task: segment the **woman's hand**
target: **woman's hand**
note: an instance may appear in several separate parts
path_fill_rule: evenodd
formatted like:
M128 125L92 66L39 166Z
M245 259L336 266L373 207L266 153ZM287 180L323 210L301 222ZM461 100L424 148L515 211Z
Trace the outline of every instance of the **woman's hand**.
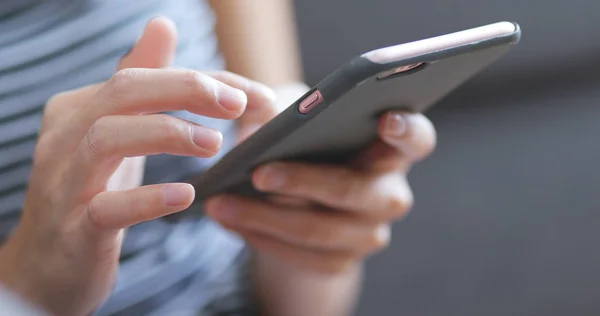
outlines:
M222 136L219 132L161 113L166 111L185 110L201 115L224 119L235 119L251 104L272 102L264 87L243 78L227 73L205 74L190 70L158 69L168 67L176 46L176 33L171 23L163 19L154 19L149 24L137 44L121 63L120 70L106 82L55 95L47 104L35 153L32 172L21 222L0 253L0 282L33 303L56 315L82 315L91 313L110 292L115 279L123 234L126 227L185 209L191 204L194 196L193 188L187 184L173 183L138 187L143 173L143 156L162 153L202 157L212 156L220 149Z
M389 112L381 118L379 126L380 140L356 159L354 164L347 167L303 164L299 163L274 163L257 168L252 177L255 187L264 192L275 193L279 197L267 202L259 201L230 195L214 197L206 202L206 212L224 226L238 233L261 255L309 271L337 274L360 264L365 256L385 247L390 239L390 223L406 215L411 206L413 197L405 176L413 163L425 157L433 150L436 140L434 126L423 115L399 112ZM263 110L267 113L273 110Z

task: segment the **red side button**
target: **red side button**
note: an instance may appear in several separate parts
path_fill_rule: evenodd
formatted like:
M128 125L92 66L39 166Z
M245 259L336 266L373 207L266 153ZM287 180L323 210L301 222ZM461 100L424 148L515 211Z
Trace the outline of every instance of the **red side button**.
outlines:
M301 102L299 106L299 112L303 114L307 113L312 109L323 101L323 97L320 91L317 90L308 96L302 101Z

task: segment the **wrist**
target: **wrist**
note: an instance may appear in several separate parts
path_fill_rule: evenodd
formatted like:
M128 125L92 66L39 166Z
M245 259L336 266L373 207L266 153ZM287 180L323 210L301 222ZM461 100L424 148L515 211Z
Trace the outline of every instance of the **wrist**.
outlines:
M26 234L21 223L0 250L0 282L4 288L16 295L32 307L50 314L71 315L76 315L73 308L79 305L73 302L75 296L65 294L62 290L66 287L70 287L68 277L60 273L53 261L45 256L40 256L40 252L35 250L36 245L32 244L32 240L25 238Z
M292 263L267 255L255 252L252 261L252 270L256 292L266 315L349 315L354 308L360 291L364 265L362 261L356 261L345 269L334 273L324 273L304 268L299 264Z
M272 271L282 273L296 275L303 277L319 279L343 278L361 273L364 267L364 260L357 260L352 262L348 262L344 267L334 271L321 271L306 267L300 262L294 262L281 259L275 257L258 251L253 251L252 262L254 269L262 269L268 272Z
M40 284L32 285L31 279L36 277L32 274L37 272L35 271L31 271L27 273L26 263L21 260L20 257L18 241L14 235L0 248L0 282L3 288L16 295L29 304L41 307L41 301L39 298L38 292L42 291L43 286Z

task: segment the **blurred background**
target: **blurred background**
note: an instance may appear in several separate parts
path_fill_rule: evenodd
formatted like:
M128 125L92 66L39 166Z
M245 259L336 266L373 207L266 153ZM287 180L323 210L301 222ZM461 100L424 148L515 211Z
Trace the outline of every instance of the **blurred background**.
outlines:
M600 169L600 38L597 21L600 2L579 0L507 0L501 1L453 0L396 1L296 0L300 36L307 81L312 85L353 56L375 48L447 33L503 20L517 21L523 29L522 42L515 50L450 96L428 113L439 131L439 146L433 156L416 167L410 176L417 201L412 213L396 225L391 247L371 260L368 266L368 276L357 315L600 315Z

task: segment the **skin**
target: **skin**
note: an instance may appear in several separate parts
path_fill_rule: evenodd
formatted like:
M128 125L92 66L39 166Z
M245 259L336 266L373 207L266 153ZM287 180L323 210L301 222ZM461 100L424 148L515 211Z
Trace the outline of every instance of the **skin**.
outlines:
M381 140L356 159L352 166L340 167L294 163L275 163L259 167L252 176L255 187L263 191L278 194L284 198L266 202L231 196L218 196L206 202L206 212L224 226L242 236L256 252L254 266L258 292L267 315L344 315L349 314L358 291L363 261L365 257L386 247L390 240L390 224L406 215L412 204L412 194L406 179L406 173L411 164L427 155L433 147L435 139L432 125L422 115L402 113L388 113L381 119L380 130Z
M291 165L275 164L276 169L286 175L282 186L269 187L269 165L257 170L253 177L255 186L265 191L283 195L270 203L264 203L232 197L217 197L206 205L209 214L227 228L238 233L254 248L253 269L257 295L265 315L346 315L351 313L360 289L363 259L369 254L384 248L390 239L389 223L404 216L412 202L412 195L406 181L406 174L411 164L427 156L435 146L435 132L430 122L420 114L390 113L382 118L380 126L381 140L347 168L332 168L323 166ZM213 0L211 3L217 15L217 34L228 70L268 85L274 89L277 99L275 111L266 110L250 117L245 113L239 121L240 139L245 138L307 91L309 87L303 83L293 10L293 0L255 0L251 1ZM227 212L232 208L238 211Z
M186 209L194 198L192 186L180 183L140 186L145 155L161 153L206 157L212 156L219 150L222 137L219 132L158 113L171 110L185 110L201 115L224 119L238 119L245 132L239 135L240 139L271 118L279 111L273 92L257 82L226 72L208 73L168 68L176 45L176 32L168 20L157 18L150 21L132 52L123 59L111 80L54 96L47 104L35 153L32 174L21 221L0 252L0 283L53 315L88 315L107 297L114 283L123 235L126 227ZM206 202L206 211L226 228L239 233L256 252L253 262L257 293L266 315L343 315L350 312L359 287L362 263L366 256L385 247L390 237L389 224L406 214L413 200L405 176L411 164L429 154L435 145L435 132L430 122L419 114L388 113L381 117L380 131L381 139L346 167L339 167L278 163L258 168L252 176L257 189L280 194L266 203L233 196L218 196Z
M219 47L225 59L227 69L241 75L263 83L272 86L302 81L302 71L296 34L296 24L294 20L293 2L289 0L263 0L247 1L225 0L210 0L217 17L215 30L219 41Z
M21 221L0 252L0 283L32 303L55 315L89 315L107 296L114 285L123 235L126 227L189 208L194 196L194 190L189 184L171 183L139 187L145 155L162 153L202 157L213 156L221 146L222 136L219 132L159 113L171 110L187 110L195 114L224 119L236 119L247 109L273 103L271 92L262 85L229 73L203 73L191 70L167 69L174 52L176 42L175 29L170 21L160 18L151 20L130 54L121 62L119 71L108 81L55 95L46 105Z

